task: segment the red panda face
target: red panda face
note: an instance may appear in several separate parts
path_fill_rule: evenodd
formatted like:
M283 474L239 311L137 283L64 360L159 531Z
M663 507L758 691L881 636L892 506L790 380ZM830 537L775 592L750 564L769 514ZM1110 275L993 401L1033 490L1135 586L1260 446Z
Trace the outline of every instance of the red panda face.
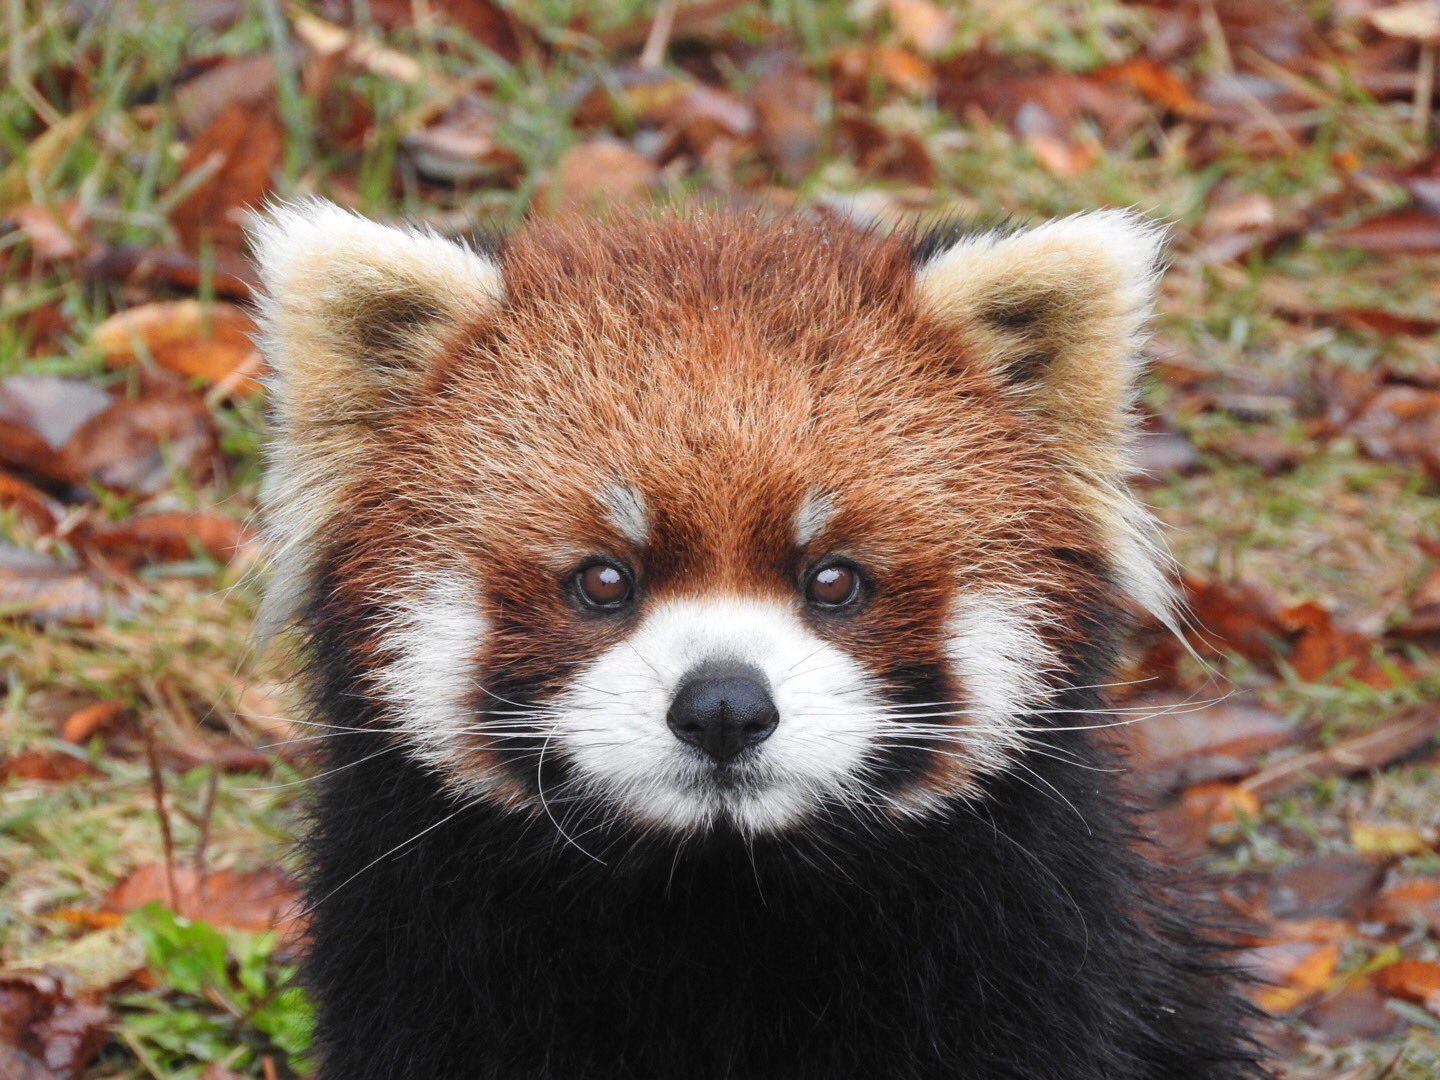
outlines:
M724 826L747 834L780 831L836 814L903 820L954 798L983 798L985 778L1010 767L1078 670L1078 658L1122 593L1168 618L1168 595L1145 517L1123 487L1135 336L1145 316L1155 257L1155 232L1127 214L1089 214L1022 233L961 238L926 249L843 226L722 216L529 225L488 257L427 234L386 229L319 203L278 211L256 228L279 429L266 499L278 573L267 602L272 622L302 613L319 580L362 630L344 642L380 722L450 788L564 824L581 811L684 834Z

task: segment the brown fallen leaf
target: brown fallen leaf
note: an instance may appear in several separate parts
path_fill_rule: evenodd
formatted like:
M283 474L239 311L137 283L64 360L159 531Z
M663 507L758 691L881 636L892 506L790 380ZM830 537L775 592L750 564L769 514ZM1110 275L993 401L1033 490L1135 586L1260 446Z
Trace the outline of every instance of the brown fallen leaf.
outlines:
M111 367L135 364L145 355L162 368L188 378L198 378L209 384L220 382L249 361L256 350L251 337L257 332L253 319L237 305L224 302L205 304L195 300L150 302L110 316L94 329L91 340ZM249 380L247 393L259 389L258 381Z
M1142 790L1157 796L1197 784L1243 777L1254 771L1257 756L1293 742L1299 730L1293 721L1258 703L1237 697L1197 706L1162 698L1140 697L1127 704L1131 716L1142 718L1153 703L1155 716L1113 729L1113 735L1124 747Z
M1303 786L1313 778L1361 773L1381 768L1417 752L1429 744L1440 727L1440 704L1415 706L1369 731L1342 739L1329 747L1277 762L1244 780L1243 784L1263 800Z
M169 486L173 469L197 483L211 475L219 462L219 443L212 416L201 398L174 389L158 388L139 397L121 398L87 419L66 442L48 474L74 483L95 482L109 488L150 494Z
M0 472L0 507L10 511L25 521L38 533L43 535L52 532L64 514L64 507L39 489L8 473Z
M633 201L647 194L658 179L658 170L653 162L623 143L606 138L574 145L563 155L558 165L555 185L560 205L570 208L592 208L597 204Z
M237 299L249 299L259 286L252 264L241 253L222 249L211 252L203 263L197 256L186 252L161 250L134 246L123 246L107 250L85 263L84 274L88 281L119 282L140 286L156 285L195 292L204 284L217 295Z
M402 135L402 145L422 175L446 183L486 182L492 184L508 183L519 173L521 162L517 154L497 140L497 120L492 103L476 94L468 93L461 95L447 108L424 126L413 128Z
M1148 100L1166 110L1187 117L1205 117L1209 111L1204 104L1195 97L1189 85L1174 69L1145 56L1135 56L1125 60L1105 66L1091 73L1092 78L1102 81L1116 81L1132 87Z
M1328 238L1333 243L1378 254L1433 254L1440 251L1440 217L1423 209L1409 208L1380 214L1348 227L1328 232Z
M883 43L871 45L848 45L837 48L830 54L829 67L836 98L856 104L870 103L872 80L877 79L883 84L912 96L925 96L933 92L936 82L935 70L924 58L905 48L892 44Z
M0 780L22 780L46 782L57 782L70 781L95 771L83 758L59 751L32 749L0 757Z
M283 143L280 126L272 103L261 106L232 103L221 110L212 121L191 140L181 164L181 176L194 177L202 168L209 171L172 210L171 221L188 251L199 252L206 243L232 251L243 248L243 222L237 211L259 206L272 187L273 174L280 161Z
M1258 897L1263 913L1272 919L1297 920L1320 918L1356 919L1368 905L1384 873L1384 865L1379 861L1348 855L1321 855L1298 860L1272 874L1264 883Z
M113 561L131 565L146 563L189 560L198 551L220 562L229 562L250 538L243 524L231 517L213 511L166 511L139 515L115 525L87 531L81 541L86 551L98 553Z
M1420 467L1432 478L1440 479L1440 390L1396 383L1381 387L1347 426L1346 431L1357 439L1367 455L1378 460L1399 462Z
M8 1080L81 1080L86 1067L106 1041L114 1018L108 1009L94 1001L67 995L58 980L44 976L0 980L0 1074Z
M802 71L786 67L758 79L751 92L762 152L781 180L791 185L797 184L812 172L818 161L822 135L815 113L818 91L813 78Z
M1343 1045L1358 1040L1381 1040L1394 1033L1400 1023L1399 1017L1386 1006L1384 996L1371 976L1359 976L1349 980L1339 991L1317 1002L1303 1013L1305 1022L1317 1031L1328 1045Z
M25 204L11 208L2 216L25 237L36 260L41 263L55 263L77 258L84 251L86 222L83 207L78 200L72 199L56 204Z
M298 931L299 893L291 879L277 869L265 868L248 871L220 870L207 873L202 881L191 867L177 867L174 872L177 914L206 921L213 925L253 931L279 928L289 932ZM109 890L104 897L104 907L114 911L129 911L151 902L167 903L166 867L159 862L139 866Z

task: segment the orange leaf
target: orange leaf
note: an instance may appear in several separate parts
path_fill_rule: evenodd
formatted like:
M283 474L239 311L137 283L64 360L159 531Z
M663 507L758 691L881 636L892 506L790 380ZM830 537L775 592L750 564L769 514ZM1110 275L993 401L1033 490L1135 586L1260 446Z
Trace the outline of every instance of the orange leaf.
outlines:
M1386 994L1423 1004L1435 995L1440 995L1440 963L1420 960L1400 960L1376 972L1376 982Z
M66 718L61 727L61 737L66 741L76 745L83 744L97 732L117 718L124 710L124 706L118 701L97 701L78 709Z
M213 384L222 381L251 360L255 350L250 337L256 330L252 318L236 305L220 302L207 305L195 300L151 302L113 315L97 326L91 337L110 367L131 364L147 353L159 367ZM249 390L258 389L258 384L249 379Z
M901 37L922 54L933 54L943 49L953 37L955 26L954 17L929 0L888 0L887 5L892 22Z
M1297 942L1289 942L1264 946L1249 951L1246 958L1261 980L1271 984L1254 992L1255 1003L1270 1014L1281 1014L1289 1012L1316 996L1324 989L1333 974L1340 955L1340 945L1331 943L1320 945Z
M177 867L175 871L176 902L177 914L206 921L214 925L244 930L294 929L298 911L299 895L294 883L277 869L265 868L249 871L221 870L207 873L202 882L191 867ZM153 863L139 866L107 892L104 905L111 910L128 911L153 901L168 902L165 866Z

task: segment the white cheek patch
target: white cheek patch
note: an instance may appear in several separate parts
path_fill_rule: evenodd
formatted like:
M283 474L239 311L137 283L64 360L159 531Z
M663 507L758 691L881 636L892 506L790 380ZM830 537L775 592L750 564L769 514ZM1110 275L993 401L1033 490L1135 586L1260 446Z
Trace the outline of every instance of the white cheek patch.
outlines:
M885 702L875 681L855 660L810 632L788 604L737 599L671 601L655 608L629 638L593 660L555 704L562 715L554 736L578 772L577 784L623 806L638 820L683 831L699 831L723 817L747 834L777 830L800 821L828 800L863 799L866 767L885 722ZM673 735L665 718L678 685L694 667L713 659L751 665L765 674L781 721L743 768L739 784L727 787L713 783L710 765Z
M387 704L389 721L404 739L411 754L422 763L439 768L452 764L475 726L474 701L478 677L477 656L482 648L487 627L479 608L479 588L459 574L431 570L414 576L385 599L386 620L381 640L390 657L372 676L382 700Z
M1059 662L1038 630L1048 618L1043 600L1031 591L1018 589L979 592L957 598L948 622L946 652L965 701L964 721L956 728L977 773L994 773L1003 770L1010 758L1026 744L1025 732L1019 729L1036 726L1032 711L1043 707L1051 695L1046 676L1054 672Z

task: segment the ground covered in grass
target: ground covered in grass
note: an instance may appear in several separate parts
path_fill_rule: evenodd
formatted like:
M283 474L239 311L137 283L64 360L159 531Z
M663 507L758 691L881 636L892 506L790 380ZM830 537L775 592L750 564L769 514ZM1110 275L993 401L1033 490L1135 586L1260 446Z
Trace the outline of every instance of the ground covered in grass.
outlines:
M1147 392L1144 489L1169 526L1195 616L1194 657L1152 629L1139 632L1119 729L1164 845L1201 863L1238 922L1237 958L1269 982L1257 989L1277 1070L1286 1078L1440 1076L1440 391L1434 348L1440 320L1440 157L1431 151L1438 20L1432 5L1351 0L933 4L930 0L660 4L538 0L323 0L284 7L275 0L7 5L8 82L0 93L0 670L5 674L0 769L0 1075L31 1077L304 1076L307 1004L290 982L297 929L289 857L315 733L290 717L283 646L257 656L249 635L259 587L252 527L264 422L239 213L267 196L319 192L375 216L412 215L447 233L600 202L704 199L857 218L886 227L931 215L1030 219L1102 205L1135 205L1176 222Z

